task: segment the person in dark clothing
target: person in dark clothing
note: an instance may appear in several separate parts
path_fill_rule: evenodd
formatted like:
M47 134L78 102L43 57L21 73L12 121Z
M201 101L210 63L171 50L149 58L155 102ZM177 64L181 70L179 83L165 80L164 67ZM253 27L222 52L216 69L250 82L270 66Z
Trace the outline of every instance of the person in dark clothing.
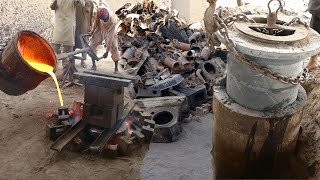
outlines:
M311 22L310 23L310 27L319 33L320 33L320 0L310 0L309 3L308 7L308 11L312 14ZM313 70L318 68L318 54L311 57L309 62L306 67L310 70Z
M92 24L93 24L92 21L93 14L94 4L92 0L85 0L85 5L84 7L80 6L76 7L76 19L75 38L75 45L74 49L80 48L79 49L83 48L80 39L80 35L83 34L87 34L90 32ZM83 59L82 61L81 59L81 65L84 69L87 66ZM87 58L86 53L82 53L82 57L85 59ZM85 38L87 38L86 40L88 41L88 37Z

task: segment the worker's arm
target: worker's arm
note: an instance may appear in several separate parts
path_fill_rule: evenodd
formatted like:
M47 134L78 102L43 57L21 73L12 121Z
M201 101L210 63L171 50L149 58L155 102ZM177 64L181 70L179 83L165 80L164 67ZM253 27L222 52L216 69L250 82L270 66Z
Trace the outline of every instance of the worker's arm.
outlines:
M93 25L91 30L91 34L93 34L98 27L100 22L100 20L97 15L95 15Z
M89 23L89 31L90 31L93 25L93 18L94 4L92 1L89 1L88 4L89 18L90 16Z

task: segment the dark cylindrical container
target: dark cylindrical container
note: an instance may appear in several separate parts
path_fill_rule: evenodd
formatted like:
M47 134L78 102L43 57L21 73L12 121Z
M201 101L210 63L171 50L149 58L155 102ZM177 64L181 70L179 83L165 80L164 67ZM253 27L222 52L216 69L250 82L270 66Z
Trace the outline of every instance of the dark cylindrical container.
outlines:
M21 95L29 91L34 89L44 80L49 77L49 74L39 71L33 68L28 62L35 62L49 65L50 66L55 67L56 63L56 57L54 52L52 48L49 43L37 34L33 32L29 31L20 31L13 37L11 41L1 54L0 59L1 74L0 75L0 90L7 94L16 96Z

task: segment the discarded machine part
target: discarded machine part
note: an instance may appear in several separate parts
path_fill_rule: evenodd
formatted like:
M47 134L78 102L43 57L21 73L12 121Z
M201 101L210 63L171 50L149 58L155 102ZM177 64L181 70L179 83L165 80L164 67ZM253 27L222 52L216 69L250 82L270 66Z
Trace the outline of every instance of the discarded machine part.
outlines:
M148 126L152 128L155 128L155 123L156 125L155 121L147 119L146 118L143 122L143 126Z
M192 36L194 34L189 28L188 30L187 28L186 33L188 37L188 38Z
M189 67L191 63L185 58L181 55L178 59L178 61L183 68L185 68Z
M176 39L173 39L172 42L173 47L174 47L181 50L185 51L189 51L191 49L191 45L186 43L180 42Z
M0 65L1 83L0 90L7 94L16 96L21 95L27 92L36 88L43 80L47 79L50 75L47 73L38 71L31 66L28 62L34 62L43 63L48 65L54 68L56 65L56 57L54 52L49 43L40 36L34 32L28 31L20 31L15 35L6 47L6 48L1 51L0 56Z
M134 58L135 53L135 49L133 48L129 48L123 53L122 58L123 58L127 60L129 60L133 58Z
M201 48L197 46L191 46L191 50L193 50L197 53L200 53L201 52Z
M211 53L211 51L209 47L207 46L206 46L202 49L201 53L200 57L201 55L201 60L206 61L208 60Z
M226 67L224 61L223 61L219 58L215 58L215 59L208 61L204 62L201 66L202 73L205 78L207 82L212 80L214 81L218 78L224 76Z
M180 126L178 123L178 119L179 115L178 110L175 110L171 108L166 108L159 110L155 110L155 112L153 116L152 115L152 119L155 123L154 134L152 140L155 143L168 143L176 141L179 137L181 131Z
M277 174L281 173L284 168L290 167L291 159L295 157L295 149L300 127L302 111L307 99L306 92L300 86L297 100L292 104L284 108L280 108L276 111L272 110L268 112L262 112L249 109L240 105L233 101L226 91L225 87L216 87L214 91L214 117L215 121L213 142L214 146L213 154L215 166L215 178L220 179L254 178L264 178L268 179L273 178L278 178Z
M185 95L186 95L188 103L190 109L194 109L195 107L199 106L204 103L207 102L207 93L206 86L204 85L201 86L193 88L182 88L180 87L176 88L177 91Z
M49 140L54 141L56 140L69 129L72 125L69 121L62 121L61 124L57 125L56 125L53 123L52 122L47 124L47 135L49 138Z
M131 152L132 146L135 140L138 144L142 145L145 141L145 137L141 132L137 131L133 131L131 135L131 137L125 136L120 137L120 139L118 143L117 149L119 153L119 154L124 156L129 154Z
M174 39L176 39L181 42L187 43L188 42L188 38L186 33L181 31L176 25L173 19L169 19L168 22L168 29L171 34L172 35Z
M194 44L200 39L204 39L205 38L205 34L204 34L200 32L196 32L191 36L190 36L188 40L190 44Z
M108 142L114 135L119 129L131 112L135 105L134 103L129 103L127 104L126 104L123 110L124 113L123 114L110 129L105 129L99 136L90 146L90 151L93 153L99 153L101 154Z
M156 90L153 88L149 87L146 87L142 88L138 88L138 91L136 95L136 99L143 98L159 97L163 96L162 95L161 91L160 90Z
M149 24L149 29L151 32L155 32L157 29L159 25L159 23L155 22L153 22Z
M152 128L149 126L142 126L142 128L141 132L145 137L145 141L146 143L150 143L152 140L154 133L154 128Z
M320 35L310 28L308 30L304 25L298 24L291 26L280 25L285 22L279 19L276 24L278 31L274 31L271 35L257 30L266 28L267 19L262 17L247 16L252 19L257 23L238 21L234 22L234 30L228 32L230 37L235 43L236 47L236 52L229 52L229 57L227 67L227 89L228 93L236 102L245 107L257 110L262 110L275 109L288 106L296 100L298 93L299 87L298 83L291 83L287 82L292 77L297 77L302 75L303 71L303 64L305 59L320 52L320 44L318 43L320 39ZM246 63L239 62L239 56L235 57L235 53L239 53L252 62L249 67ZM220 33L215 33L221 42L225 42ZM274 73L278 73L282 76L278 78L270 78ZM262 70L267 68L274 72L270 74ZM259 68L252 68L252 63L258 64Z
M182 56L191 60L192 60L196 57L196 53L195 50L190 50L188 51L184 51L182 54Z
M165 57L164 63L165 65L172 69L178 69L180 65L179 62L171 58L167 57L166 59Z
M173 75L164 80L160 81L151 87L155 90L161 91L178 85L184 80L183 76L179 74L174 74L176 75Z

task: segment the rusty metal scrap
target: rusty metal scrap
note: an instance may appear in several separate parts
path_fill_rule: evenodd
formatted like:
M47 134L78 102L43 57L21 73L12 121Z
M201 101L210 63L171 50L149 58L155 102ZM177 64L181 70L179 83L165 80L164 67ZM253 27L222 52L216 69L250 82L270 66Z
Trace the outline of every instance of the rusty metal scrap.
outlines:
M224 61L227 54L220 49L209 48L207 41L208 37L199 23L193 24L186 24L184 20L178 18L176 12L171 13L166 9L159 9L153 1L145 0L141 3L131 4L127 4L120 8L116 13L120 20L118 27L119 44L122 52L121 68L128 74L139 77L140 81L131 86L130 91L133 95L132 98L151 98L165 96L168 94L162 91L175 89L190 93L186 89L191 88L192 92L197 91L194 88L205 86L208 94L200 98L204 101L207 97L212 95L212 88L216 79L224 75L225 65L222 65L220 61L212 60L216 57L223 56ZM198 103L192 103L191 107Z

